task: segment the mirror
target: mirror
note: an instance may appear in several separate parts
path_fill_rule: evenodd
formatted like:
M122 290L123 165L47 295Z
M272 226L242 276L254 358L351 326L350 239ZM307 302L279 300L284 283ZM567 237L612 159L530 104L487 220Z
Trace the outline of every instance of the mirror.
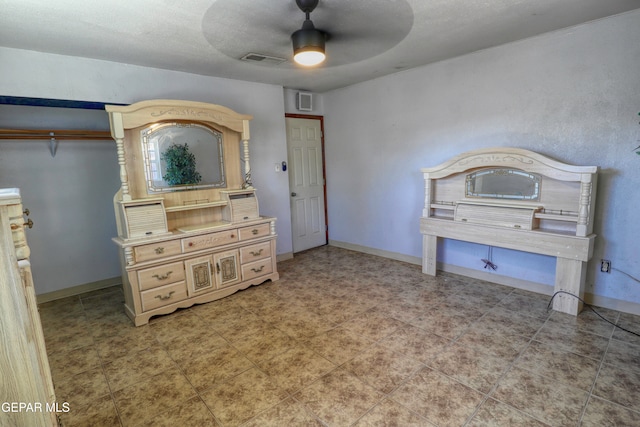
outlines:
M541 179L539 175L526 172L517 169L501 168L493 168L476 171L466 176L466 197L489 198L516 200L527 200L536 201L540 199L540 187Z
M188 123L160 123L151 125L141 131L142 150L144 159L144 167L148 193L153 193L219 187L226 187L223 151L223 137L222 133L212 128L200 124Z

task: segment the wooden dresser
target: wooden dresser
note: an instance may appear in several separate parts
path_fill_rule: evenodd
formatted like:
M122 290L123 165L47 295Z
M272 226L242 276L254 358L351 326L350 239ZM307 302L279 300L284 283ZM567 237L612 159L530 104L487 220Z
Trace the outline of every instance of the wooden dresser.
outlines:
M530 151L515 148L500 147L477 150L461 154L438 166L423 169L425 194L423 215L420 221L420 230L423 235L423 273L436 275L437 238L454 239L556 257L554 310L577 315L583 307L580 301L569 293L583 299L587 264L592 257L595 237L593 225L598 166L576 166L562 163Z
M0 340L1 344L0 357L0 402L3 406L0 415L0 426L57 426L57 407L52 380L32 278L29 260L30 251L26 241L24 228L29 222L25 223L19 190L15 189L0 189L0 271Z
M164 100L142 102L128 106L107 106L112 134L117 144L122 186L114 198L118 236L114 240L121 250L126 312L137 326L147 323L152 316L171 313L177 309L222 298L247 287L278 279L276 260L276 218L260 216L257 193L252 184L248 145L250 116L242 115L222 106L196 102Z

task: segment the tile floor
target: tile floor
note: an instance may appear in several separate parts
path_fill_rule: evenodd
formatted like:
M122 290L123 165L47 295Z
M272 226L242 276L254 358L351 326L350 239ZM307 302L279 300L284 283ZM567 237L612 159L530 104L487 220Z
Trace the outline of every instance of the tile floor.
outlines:
M640 426L640 338L603 321L587 309L578 318L546 310L550 297L448 274L433 278L422 274L418 266L327 246L302 253L279 265L281 280L245 290L225 299L152 319L149 325L135 328L122 311L122 290L116 287L40 305L40 310L58 401L69 403L71 411L63 416L64 426L522 426ZM618 325L640 332L640 317L600 308L600 313Z

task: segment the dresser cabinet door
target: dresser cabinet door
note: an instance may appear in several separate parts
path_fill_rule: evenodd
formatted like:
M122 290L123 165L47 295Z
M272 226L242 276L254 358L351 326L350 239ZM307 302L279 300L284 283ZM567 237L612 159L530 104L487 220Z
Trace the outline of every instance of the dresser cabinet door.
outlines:
M239 252L237 249L219 253L213 255L216 275L216 283L219 288L232 285L240 281L239 266Z
M201 257L190 259L184 261L188 288L189 297L211 291L215 289L215 283L213 274L214 268L211 254Z

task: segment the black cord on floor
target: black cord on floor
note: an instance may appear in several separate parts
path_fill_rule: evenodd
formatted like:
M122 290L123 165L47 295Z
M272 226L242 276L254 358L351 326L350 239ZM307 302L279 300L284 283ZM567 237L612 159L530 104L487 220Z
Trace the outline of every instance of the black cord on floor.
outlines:
M574 294L564 291L558 291L554 293L549 302L547 309L550 309L554 298L559 294L565 294L576 298L583 303L585 307L589 308L592 311L598 316L605 321L624 331L629 333L640 337L640 334L622 327L609 320L604 317L594 309L591 305L587 303L581 298Z

